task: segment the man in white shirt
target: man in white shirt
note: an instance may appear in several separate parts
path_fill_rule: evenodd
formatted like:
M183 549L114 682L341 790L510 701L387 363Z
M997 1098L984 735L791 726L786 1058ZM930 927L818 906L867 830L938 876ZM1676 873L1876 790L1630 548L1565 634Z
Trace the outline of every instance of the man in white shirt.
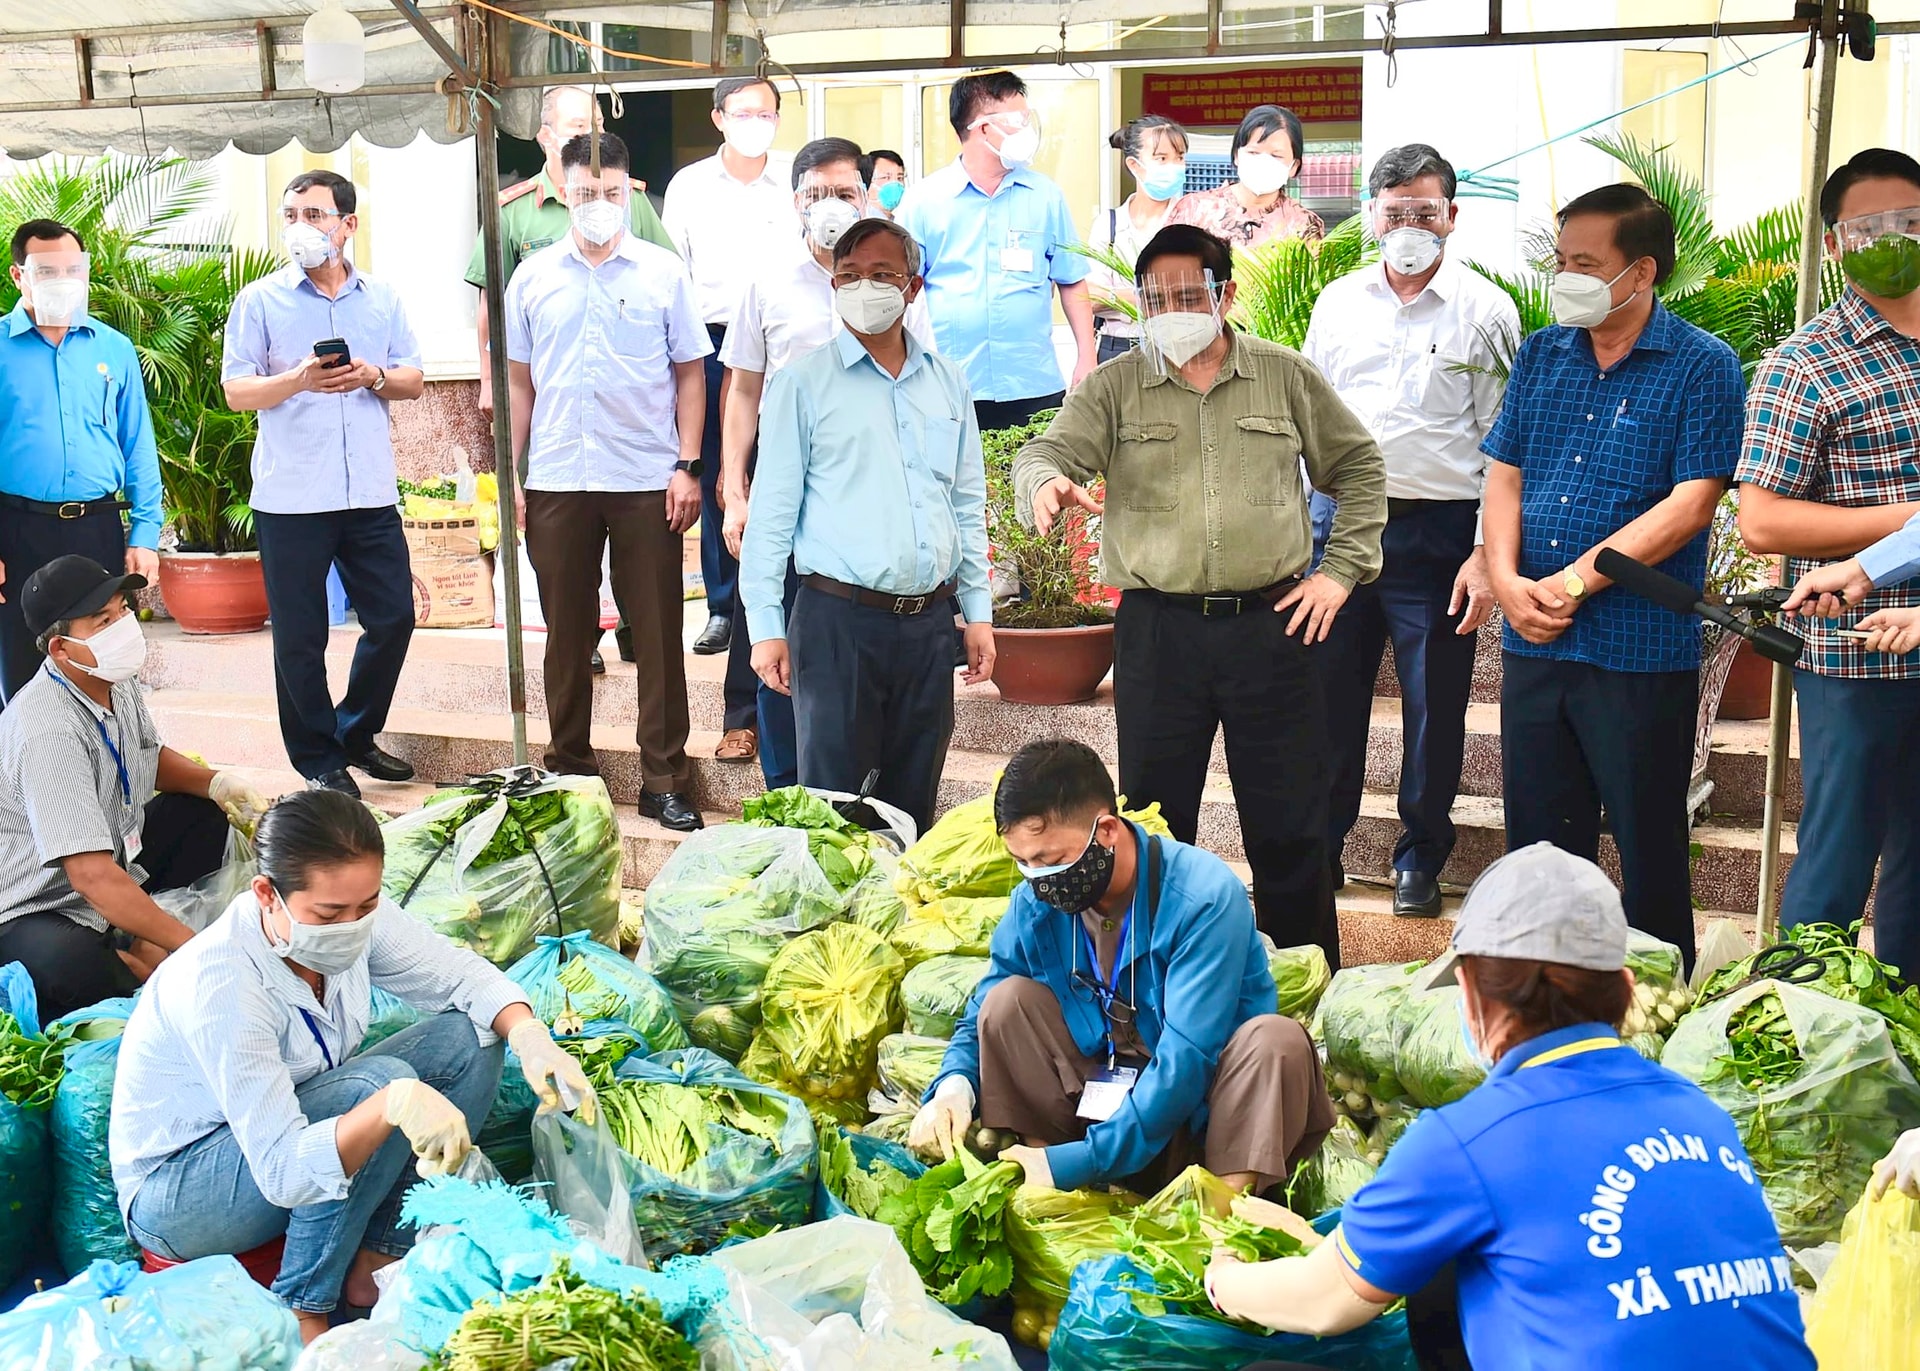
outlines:
M719 496L720 438L724 372L717 355L750 268L792 243L793 225L790 190L782 161L768 153L779 129L780 95L771 81L760 77L730 77L714 87L712 120L725 139L717 153L677 171L666 189L662 219L692 274L700 311L716 351L706 364L707 405L702 475L701 561L710 618L692 649L702 655L729 651L739 565L724 544ZM725 729L754 728L754 674L737 659L730 659L725 694ZM751 751L726 760L750 760Z
M1518 313L1507 294L1444 251L1457 219L1455 169L1427 144L1410 144L1386 152L1369 175L1374 230L1381 242L1382 263L1332 282L1317 301L1303 350L1372 432L1385 455L1389 506L1380 577L1356 589L1316 656L1325 692L1334 759L1329 841L1336 890L1344 881L1342 846L1360 814L1374 683L1385 644L1391 640L1401 689L1403 736L1399 806L1404 831L1394 850L1395 914L1429 916L1440 913L1439 875L1456 842L1450 814L1462 770L1466 712L1479 630L1494 609L1480 537L1479 512L1487 459L1479 447L1497 414L1502 388L1492 372L1497 344L1520 338Z
M844 329L833 302L832 251L840 236L869 209L859 146L844 138L824 138L806 144L794 158L792 179L799 232L796 250L765 263L749 279L718 354L727 376L722 443L723 456L724 536L729 551L737 558L747 524L749 492L756 454L760 407L767 379L794 359L826 343ZM798 761L791 698L762 684L758 691L758 749L767 786L773 788L798 784ZM932 336L923 296L916 296L904 314L907 331L930 348ZM751 662L740 597L736 597L733 655ZM739 730L728 730L716 755L739 746ZM797 581L790 570L784 602L790 614Z
M526 485L526 538L548 631L544 667L551 740L545 765L564 774L595 774L599 771L590 739L592 691L588 652L599 633L597 591L603 550L609 547L613 588L632 629L638 673L641 814L682 832L702 826L689 794L692 773L684 751L689 725L681 632L681 535L699 515L699 458L705 401L703 359L710 351L686 268L670 251L634 238L628 230L628 151L617 135L577 136L561 150L573 231L526 261L515 275L506 297L513 446Z

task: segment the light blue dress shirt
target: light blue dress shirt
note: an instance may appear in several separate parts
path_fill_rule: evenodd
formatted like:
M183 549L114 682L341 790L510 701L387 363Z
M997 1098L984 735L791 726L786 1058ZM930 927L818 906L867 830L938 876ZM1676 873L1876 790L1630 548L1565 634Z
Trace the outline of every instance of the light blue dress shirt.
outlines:
M387 401L367 387L342 394L303 392L258 413L259 431L253 455L251 507L270 514L300 514L395 506L398 498ZM245 287L236 300L226 326L222 380L283 374L313 352L314 343L338 337L347 343L352 357L386 369L421 366L420 351L396 291L352 270L337 299L324 296L299 267L290 265Z
M791 363L770 379L761 413L758 462L741 561L741 581L752 642L785 637L782 592L790 554L800 574L818 574L878 592L908 596L931 592L958 574L960 609L969 623L990 621L983 456L967 385L957 368L908 335L908 359L897 379L878 366L855 335L846 332Z
M1902 528L1873 544L1857 555L1862 568L1877 590L1920 575L1920 513L1910 518Z
M922 246L927 297L940 353L963 366L975 400L1010 401L1049 395L1065 388L1052 340L1054 287L1084 281L1090 269L1088 258L1070 249L1081 240L1059 186L1028 168L1009 173L990 198L975 185L957 160L910 191L898 217Z
M162 522L161 489L154 432L137 355L126 336L85 314L74 320L57 350L37 330L22 303L7 316L0 351L0 493L43 502L93 501L123 493L131 505L130 545L156 549Z

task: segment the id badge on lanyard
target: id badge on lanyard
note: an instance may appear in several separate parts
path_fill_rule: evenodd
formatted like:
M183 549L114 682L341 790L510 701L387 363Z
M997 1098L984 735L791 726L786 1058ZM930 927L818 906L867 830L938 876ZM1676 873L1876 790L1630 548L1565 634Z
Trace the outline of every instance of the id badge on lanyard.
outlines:
M121 833L127 866L133 866L143 849L143 811L133 803L129 773L122 753L101 719L89 708L70 684L56 676L60 683L83 709L94 724L104 747L114 763L122 799Z
M1084 1085L1076 1113L1077 1118L1091 1122L1105 1122L1115 1114L1126 1100L1138 1079L1139 1072L1135 1067L1111 1065L1093 1074Z
M1032 247L1022 240L1035 236L1031 230L1009 229L1000 254L1000 264L1003 271L1015 274L1026 275L1033 273L1035 256Z

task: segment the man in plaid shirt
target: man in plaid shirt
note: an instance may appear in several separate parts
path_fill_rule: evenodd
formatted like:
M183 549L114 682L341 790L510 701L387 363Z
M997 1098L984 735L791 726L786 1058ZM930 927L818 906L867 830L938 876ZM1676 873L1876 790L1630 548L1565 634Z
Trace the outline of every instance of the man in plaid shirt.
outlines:
M1803 807L1796 858L1782 899L1783 926L1823 920L1844 925L1860 918L1879 864L1875 912L1875 951L1910 976L1920 972L1920 658L1904 630L1920 612L1920 582L1899 579L1913 558L1871 547L1896 532L1920 509L1920 293L1920 162L1900 151L1869 148L1828 177L1820 201L1828 251L1839 259L1849 284L1843 296L1764 360L1755 376L1740 467L1742 535L1755 552L1789 554L1789 572L1807 583L1799 599L1837 617L1811 621L1794 682L1800 707Z

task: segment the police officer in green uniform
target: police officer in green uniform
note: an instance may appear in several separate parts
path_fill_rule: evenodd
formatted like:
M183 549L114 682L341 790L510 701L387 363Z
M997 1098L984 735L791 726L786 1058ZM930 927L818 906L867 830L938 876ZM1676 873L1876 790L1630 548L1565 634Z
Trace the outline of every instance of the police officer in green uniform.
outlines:
M572 85L549 88L543 97L541 125L535 137L546 159L539 175L503 189L499 197L504 267L503 288L523 260L569 233L571 215L559 192L565 178L560 166L560 150L569 139L589 132L597 121L597 100L590 90ZM482 292L478 303L477 320L480 373L479 409L490 416L493 403L489 350L489 321L485 292L484 235L476 240L465 279ZM630 200L630 229L634 236L678 252L645 192L645 182L635 179ZM624 618L616 635L623 659L633 660ZM604 669L597 649L592 660L595 673Z

